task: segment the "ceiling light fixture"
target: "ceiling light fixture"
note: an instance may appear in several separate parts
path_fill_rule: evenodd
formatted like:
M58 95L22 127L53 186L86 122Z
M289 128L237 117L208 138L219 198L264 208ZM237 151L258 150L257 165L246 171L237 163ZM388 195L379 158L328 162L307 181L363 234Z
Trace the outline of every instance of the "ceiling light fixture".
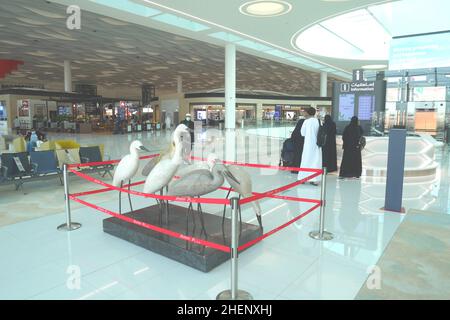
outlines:
M251 1L244 4L239 8L240 12L245 15L256 17L271 17L283 15L289 13L292 9L292 5L286 1L278 0L254 0L256 1Z

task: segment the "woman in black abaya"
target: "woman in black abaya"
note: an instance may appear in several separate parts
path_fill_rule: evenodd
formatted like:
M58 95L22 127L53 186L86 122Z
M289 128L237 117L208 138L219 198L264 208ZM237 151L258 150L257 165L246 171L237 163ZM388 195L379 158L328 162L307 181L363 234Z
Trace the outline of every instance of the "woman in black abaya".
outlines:
M295 148L294 158L293 163L293 167L300 167L301 160L303 151L304 139L304 138L301 134L301 130L303 123L306 119L300 119L297 123L295 128L291 135L291 138L294 144ZM296 171L292 171L292 173L298 174L298 172Z
M350 124L344 129L342 138L343 140L343 156L340 171L339 178L360 178L362 171L362 165L361 150L359 142L361 137L363 134L363 130L358 122L358 118L355 116L351 118Z
M324 122L323 126L327 135L325 144L322 148L322 155L323 167L327 167L327 172L333 172L337 171L337 162L336 139L336 124L332 120L331 115L325 115Z

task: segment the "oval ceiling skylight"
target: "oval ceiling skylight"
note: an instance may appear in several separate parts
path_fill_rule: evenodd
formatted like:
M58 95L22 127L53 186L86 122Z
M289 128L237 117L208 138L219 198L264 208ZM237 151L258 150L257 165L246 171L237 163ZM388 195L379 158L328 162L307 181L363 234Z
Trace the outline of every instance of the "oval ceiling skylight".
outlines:
M322 56L345 59L360 60L387 60L389 56L389 49L391 36L373 16L368 9L361 9L332 18L318 23L298 34L294 36L292 43L295 48L306 52Z
M393 37L436 32L450 29L450 21L447 16L450 9L450 0L400 0L381 4L370 6L330 18L316 23L296 33L291 40L292 46L300 51L327 57L354 60L370 60L379 61L388 60L391 41Z
M243 14L256 17L270 17L283 15L291 11L292 7L291 4L285 1L277 0L267 1L269 0L258 0L254 1L251 1L244 4L239 8L240 12Z

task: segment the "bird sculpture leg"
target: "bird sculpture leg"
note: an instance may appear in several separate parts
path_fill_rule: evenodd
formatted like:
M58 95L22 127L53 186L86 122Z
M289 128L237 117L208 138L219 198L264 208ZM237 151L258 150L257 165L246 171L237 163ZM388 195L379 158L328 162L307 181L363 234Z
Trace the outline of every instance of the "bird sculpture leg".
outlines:
M193 203L189 203L189 204L186 216L186 235L189 235L189 215L192 209L193 209L192 204ZM186 241L186 250L188 250L189 246L189 241Z
M123 191L119 190L119 214L123 213L121 211L121 192ZM123 187L123 181L121 181L120 188L121 190Z
M200 203L198 203L197 206L198 213L200 214L200 218L202 227L202 232L203 230L206 236L206 231L204 223L203 213L202 208ZM201 198L199 197L198 197L199 199Z
M133 212L133 209L131 200L131 196L129 192L128 191L128 195L129 202L130 206L131 212ZM128 183L128 190L129 191L130 191L131 185L131 180L129 180Z
M225 221L226 209L226 205L224 205L223 213L222 224L223 225ZM230 187L227 194L226 198L227 200L231 192L232 188Z
M160 208L160 214L159 221L160 219L160 224L162 224L162 220L163 212L164 201L161 199L156 200L158 201ZM163 193L163 189L160 190L160 194L162 197Z

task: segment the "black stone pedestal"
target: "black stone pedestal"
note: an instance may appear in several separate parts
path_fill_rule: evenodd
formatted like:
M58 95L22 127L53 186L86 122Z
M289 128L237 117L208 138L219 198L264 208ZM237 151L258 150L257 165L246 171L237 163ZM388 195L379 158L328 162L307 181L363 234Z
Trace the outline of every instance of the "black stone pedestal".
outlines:
M103 231L125 240L201 271L208 272L230 258L230 253L223 252L218 250L165 235L131 223L113 217L103 220ZM124 215L134 219L180 233L223 245L230 246L231 240L231 220L226 218L223 225L221 216L210 214L203 212L205 229L203 231L199 211L190 211L188 222L186 216L188 212L187 208L173 205L169 205L168 222L164 213L161 217L160 205L153 205ZM244 244L260 236L263 232L258 226L242 222L241 227L239 244ZM227 209L228 217L231 211Z

